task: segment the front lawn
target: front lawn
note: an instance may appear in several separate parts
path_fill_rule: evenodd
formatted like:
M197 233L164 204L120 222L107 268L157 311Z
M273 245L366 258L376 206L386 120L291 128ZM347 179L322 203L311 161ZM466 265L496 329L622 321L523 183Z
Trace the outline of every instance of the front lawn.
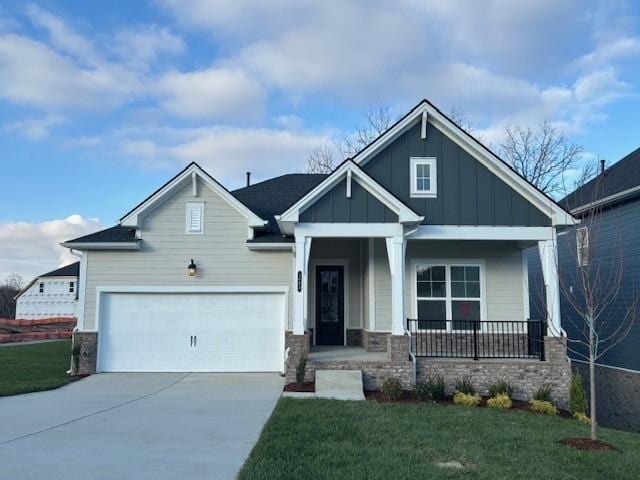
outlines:
M485 479L636 479L640 478L640 435L601 428L601 439L617 447L621 452L583 452L558 444L559 440L568 437L588 436L588 427L574 420L556 418L520 411L497 411L493 409L419 403L414 404L286 399L281 399L239 475L240 480L257 479ZM435 463L453 461L463 464L465 469L445 468Z
M53 389L72 382L75 378L67 375L66 371L70 368L71 340L56 341L36 344L4 346L0 347L0 396L4 396Z

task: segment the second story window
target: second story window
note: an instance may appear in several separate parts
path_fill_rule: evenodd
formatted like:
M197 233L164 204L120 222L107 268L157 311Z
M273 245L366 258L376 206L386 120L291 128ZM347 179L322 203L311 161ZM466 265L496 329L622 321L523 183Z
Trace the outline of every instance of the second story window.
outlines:
M41 282L39 284L39 293L42 294L44 293L44 284L45 283Z
M190 234L203 234L203 223L204 203L196 203L190 202L186 204L186 224L185 233Z
M71 281L69 283L69 293L74 293L75 291L75 282Z
M589 231L588 227L582 227L577 229L576 233L576 237L577 259L578 266L583 267L588 266L590 261L589 238Z
M436 198L437 194L437 163L436 158L430 157L412 157L410 160L410 197Z

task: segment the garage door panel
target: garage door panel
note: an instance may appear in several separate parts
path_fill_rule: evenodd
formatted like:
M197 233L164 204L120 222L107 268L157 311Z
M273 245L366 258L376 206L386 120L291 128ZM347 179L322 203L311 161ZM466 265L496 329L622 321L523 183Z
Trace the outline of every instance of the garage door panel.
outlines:
M281 371L283 367L285 310L285 295L279 293L103 293L101 298L99 344L99 370L107 371ZM191 345L191 336L197 336L197 345Z

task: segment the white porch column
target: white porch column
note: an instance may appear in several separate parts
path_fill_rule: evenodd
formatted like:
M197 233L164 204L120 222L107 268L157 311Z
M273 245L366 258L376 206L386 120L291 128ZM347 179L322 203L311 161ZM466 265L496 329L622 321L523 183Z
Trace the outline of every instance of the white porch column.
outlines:
M293 335L304 335L307 318L307 296L308 274L308 267L311 244L311 237L296 237L295 250L294 248L295 264L293 283L294 293L294 308L293 331Z
M406 242L403 237L386 238L386 243L389 261L391 275L392 305L392 320L391 331L392 335L404 335L405 331L404 291L404 271Z
M553 238L554 239L539 241L538 245L544 279L546 298L546 304L548 327L548 335L553 336L560 336L561 332L560 299L560 295L558 267L557 245L555 231L554 229Z

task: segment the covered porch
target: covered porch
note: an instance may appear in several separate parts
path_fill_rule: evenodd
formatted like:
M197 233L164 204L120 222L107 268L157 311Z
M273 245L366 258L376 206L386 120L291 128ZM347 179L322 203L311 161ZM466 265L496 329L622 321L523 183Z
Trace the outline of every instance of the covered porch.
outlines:
M349 228L342 229L342 236L333 228L333 236L305 235L304 241L296 242L296 282L295 303L301 302L300 310L294 307L294 335L306 335L311 354L322 351L322 357L347 358L359 352L384 354L390 359L389 337L409 337L407 357L473 358L544 358L544 335L560 336L560 331L555 299L557 280L550 276L544 286L548 312L529 312L530 296L535 295L529 287L526 249L537 245L544 263L553 262L553 230L509 227L459 227L446 232L437 232L442 227L420 227L401 236L349 237ZM360 348L342 355L339 347ZM390 231L399 225L387 225L379 229ZM557 271L553 264L546 270L553 275ZM382 360L382 355L376 355L374 360Z

